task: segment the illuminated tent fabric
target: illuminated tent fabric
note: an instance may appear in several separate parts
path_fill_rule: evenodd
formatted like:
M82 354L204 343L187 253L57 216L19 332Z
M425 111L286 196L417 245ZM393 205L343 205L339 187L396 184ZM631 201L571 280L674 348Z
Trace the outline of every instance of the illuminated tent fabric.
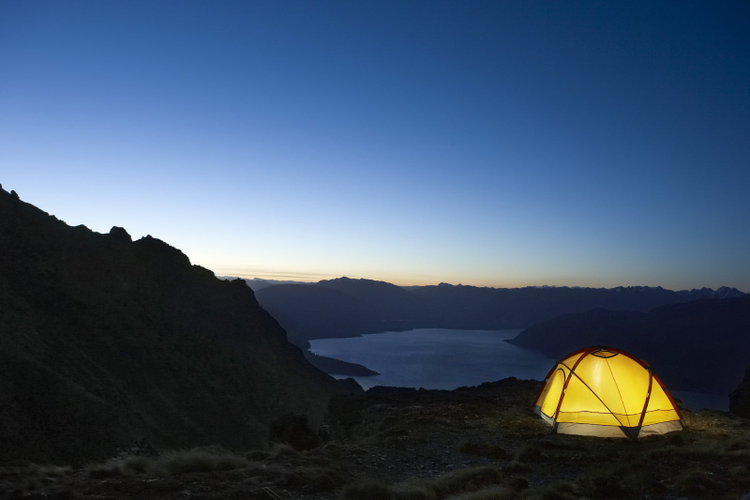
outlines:
M591 435L605 437L628 437L634 439L644 436L683 430L681 415L671 396L657 376L652 373L647 363L623 351L609 347L589 347L570 354L557 363L547 375L535 403L535 411L553 426L553 432L566 434Z

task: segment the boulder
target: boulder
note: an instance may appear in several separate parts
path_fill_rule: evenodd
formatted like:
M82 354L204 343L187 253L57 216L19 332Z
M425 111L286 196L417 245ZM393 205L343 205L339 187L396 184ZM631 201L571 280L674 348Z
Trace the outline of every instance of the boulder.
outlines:
M729 394L729 408L731 412L744 417L750 418L750 366L745 373L745 375L742 381L739 385L733 392Z

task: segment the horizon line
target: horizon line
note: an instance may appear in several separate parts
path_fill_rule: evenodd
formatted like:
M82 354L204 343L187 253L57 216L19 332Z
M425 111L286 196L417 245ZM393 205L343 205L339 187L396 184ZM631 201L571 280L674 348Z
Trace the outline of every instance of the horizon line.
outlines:
M345 274L339 275L324 273L311 273L276 271L267 271L255 273L249 272L219 272L211 269L217 277L227 277L261 281L290 281L305 284L315 284L325 280L345 279L370 281L387 283L402 287L437 286L443 285L456 286L464 286L478 288L513 289L522 288L565 288L598 289L610 290L620 288L639 288L662 289L677 292L707 289L716 291L722 288L734 289L741 293L746 293L736 287L724 285L715 288L707 286L677 289L658 285L620 285L610 286L570 285L533 285L533 284L509 286L467 284L460 282L456 284L445 281L416 284L406 284L385 280Z

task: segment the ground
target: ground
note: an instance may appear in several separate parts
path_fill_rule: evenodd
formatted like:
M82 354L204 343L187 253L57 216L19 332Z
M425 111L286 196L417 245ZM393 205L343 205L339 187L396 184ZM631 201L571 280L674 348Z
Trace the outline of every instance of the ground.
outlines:
M551 428L530 411L539 382L508 379L478 387L444 391L375 388L364 395L333 401L330 437L324 446L301 452L280 444L269 450L234 453L215 447L196 451L194 456L150 458L145 456L120 457L106 463L77 468L32 464L6 465L0 472L0 498L171 499L307 499L311 500L358 499L427 499L460 498L466 500L616 498L665 499L691 498L738 499L750 492L750 421L721 412L683 410L687 431L637 441L549 434Z

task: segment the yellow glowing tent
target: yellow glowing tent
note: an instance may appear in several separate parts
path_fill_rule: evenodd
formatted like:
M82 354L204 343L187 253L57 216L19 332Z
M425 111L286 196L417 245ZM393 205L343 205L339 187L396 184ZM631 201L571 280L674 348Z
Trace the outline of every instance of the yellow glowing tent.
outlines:
M673 399L658 377L652 373L647 363L623 351L609 347L589 347L571 353L556 364L547 375L535 403L535 412L551 424L555 433L631 438L683 430L682 417Z

